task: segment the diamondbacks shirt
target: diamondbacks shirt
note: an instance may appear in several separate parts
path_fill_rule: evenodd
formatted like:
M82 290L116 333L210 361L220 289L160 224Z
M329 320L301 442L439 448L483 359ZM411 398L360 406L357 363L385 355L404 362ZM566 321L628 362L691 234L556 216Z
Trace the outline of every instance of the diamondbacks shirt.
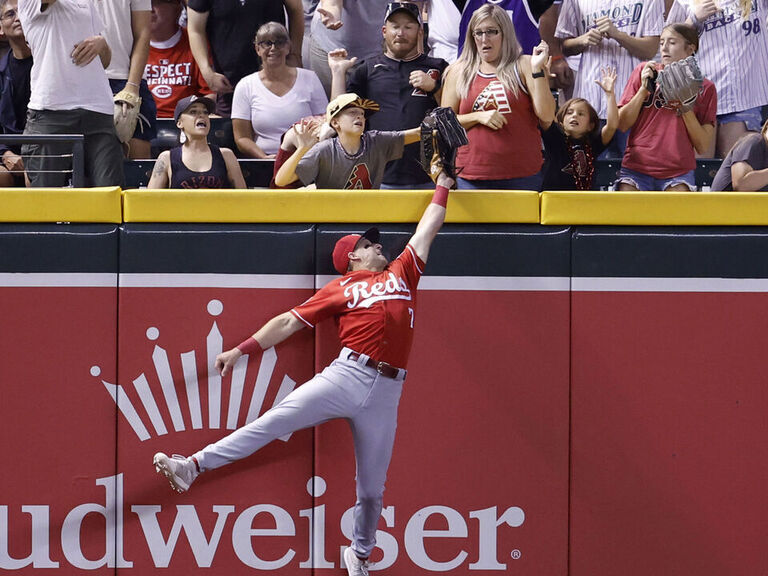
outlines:
M562 39L575 38L596 27L595 21L602 16L610 16L615 27L620 31L636 37L660 36L664 23L664 2L660 0L563 0L555 36ZM599 118L607 119L607 106L605 92L594 82L601 79L600 67L609 66L615 67L617 72L616 86L618 91L625 86L633 69L642 61L632 55L614 39L605 38L598 46L591 46L582 52L578 71L576 76L573 96L585 99L597 110Z
M424 262L420 260L411 246L407 245L404 251L381 272L362 270L351 272L330 282L308 300L290 311L295 317L311 328L323 319L335 317L340 340L344 346L378 361L383 361L399 368L406 368L412 342L415 319L417 285L423 272Z
M212 94L199 69L192 54L187 33L185 29L181 29L167 42L151 42L149 54L144 75L157 107L157 118L173 118L176 103L181 99L194 94Z
M460 101L458 115L479 111L495 110L506 117L507 122L500 130L494 130L480 123L467 130L469 144L458 149L456 162L461 177L470 180L496 180L526 177L539 173L543 163L541 134L530 96L521 85L517 99L494 74L478 73L469 88L467 96Z
M718 114L729 114L768 104L768 34L766 30L768 10L768 0L752 0L750 14L743 18L739 0L718 0L719 11L701 22L697 60L704 76L713 82L717 88L718 100ZM669 12L667 22L685 21L691 14L691 0L676 0Z
M336 137L320 142L312 147L298 163L295 172L304 185L314 182L318 189L379 189L387 163L402 156L404 148L404 135L401 131L383 132L372 130L362 134L360 148L356 154L348 154L344 149Z
M430 57L422 54L410 60L395 60L381 53L358 64L349 71L347 82L347 91L375 101L380 105L380 110L371 116L367 123L367 127L373 130L403 130L418 127L428 112L440 105L432 95L410 85L409 80L412 71L423 71L436 81L436 90L441 87L443 73L448 64L444 60ZM385 184L401 185L426 183L431 180L419 163L420 143L406 145L402 158L389 164L386 169L383 180Z

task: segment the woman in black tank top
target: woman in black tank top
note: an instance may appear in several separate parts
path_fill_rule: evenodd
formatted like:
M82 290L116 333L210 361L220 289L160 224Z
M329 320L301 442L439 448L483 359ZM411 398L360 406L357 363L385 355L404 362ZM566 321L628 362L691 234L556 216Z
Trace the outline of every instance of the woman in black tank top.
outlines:
M210 126L209 115L215 107L213 101L205 97L191 96L179 101L176 107L174 117L181 132L182 145L160 154L157 160L147 188L202 189L233 188L247 188L236 157L230 149L211 145L207 141Z

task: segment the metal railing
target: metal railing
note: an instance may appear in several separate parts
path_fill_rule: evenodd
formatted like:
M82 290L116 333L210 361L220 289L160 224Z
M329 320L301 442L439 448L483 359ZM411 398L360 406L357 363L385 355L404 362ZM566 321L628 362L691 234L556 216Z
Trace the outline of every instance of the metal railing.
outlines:
M0 134L0 143L5 144L58 143L72 143L72 150L71 154L63 155L72 158L72 170L62 170L44 171L57 173L68 172L72 172L71 183L73 188L81 188L85 187L84 149L84 136L81 134L41 134L37 135L27 134ZM52 157L62 157L62 155L49 155Z

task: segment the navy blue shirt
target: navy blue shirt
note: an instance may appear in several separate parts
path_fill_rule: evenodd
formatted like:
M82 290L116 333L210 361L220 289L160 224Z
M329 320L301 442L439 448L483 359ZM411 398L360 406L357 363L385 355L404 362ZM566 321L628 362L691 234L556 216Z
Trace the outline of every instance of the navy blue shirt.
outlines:
M25 128L27 108L31 93L30 82L32 62L32 56L18 61L9 50L0 60L0 126L4 134L21 134ZM13 145L9 147L19 154L21 145ZM9 148L4 145L0 145L0 155Z
M442 87L442 77L447 64L444 60L421 55L409 61L393 60L382 53L359 63L350 70L347 80L347 91L375 101L381 106L380 110L369 117L367 124L367 129L383 131L405 130L418 127L427 113L439 105L434 96L410 85L409 80L412 71L422 70L437 80L435 91ZM395 185L422 184L431 181L419 162L419 143L406 145L402 159L388 163L382 183Z

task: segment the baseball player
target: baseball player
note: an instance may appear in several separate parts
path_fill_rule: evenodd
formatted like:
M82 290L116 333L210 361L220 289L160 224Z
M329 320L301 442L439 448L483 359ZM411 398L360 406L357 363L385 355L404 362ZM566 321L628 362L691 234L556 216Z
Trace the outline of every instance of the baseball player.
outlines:
M760 106L768 104L768 37L765 30L768 13L768 0L676 0L670 9L667 19L668 23L687 21L697 27L700 35L700 49L697 57L702 73L717 86L718 97L716 147L712 147L703 155L724 157L739 138L749 131L760 131L761 120Z
M199 474L247 457L278 437L337 418L347 418L352 429L357 465L353 541L343 554L349 576L368 576L368 557L374 548L377 523L381 512L383 491L394 442L398 406L413 336L416 314L416 289L433 241L444 221L448 194L455 181L440 171L432 201L425 211L404 251L390 263L382 253L378 229L372 228L361 235L351 233L338 240L333 251L333 265L342 276L332 281L305 302L269 321L251 337L236 347L217 356L215 365L223 377L228 375L239 358L245 353L252 359L305 327L313 328L320 320L335 317L343 347L337 359L315 377L292 392L279 404L254 421L187 458L157 453L152 460L156 470L167 478L174 490L185 492Z

